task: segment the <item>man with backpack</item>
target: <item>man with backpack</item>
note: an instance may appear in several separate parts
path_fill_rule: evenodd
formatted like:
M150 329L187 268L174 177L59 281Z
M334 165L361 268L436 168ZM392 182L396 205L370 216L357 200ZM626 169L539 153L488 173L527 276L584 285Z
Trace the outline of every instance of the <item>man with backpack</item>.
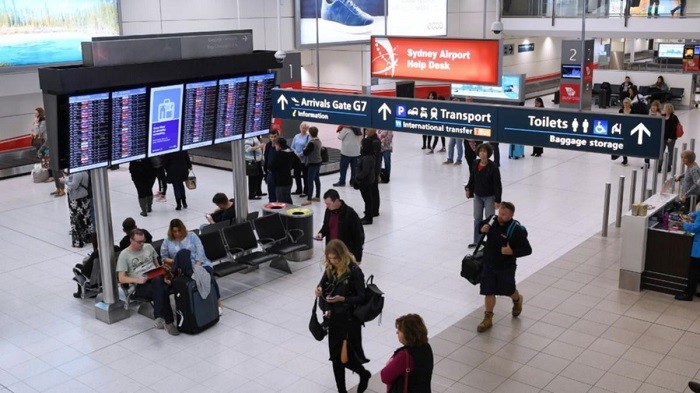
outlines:
M527 238L527 230L517 221L513 219L515 207L512 203L502 201L497 214L482 222L481 227L481 233L486 234L486 244L484 248L483 266L480 287L480 294L485 296L485 315L483 320L477 327L477 332L484 332L493 326L493 312L496 302L496 296L509 296L513 302L512 314L514 318L521 314L523 302L523 297L516 288L515 275L517 265L515 259L532 254L532 249Z

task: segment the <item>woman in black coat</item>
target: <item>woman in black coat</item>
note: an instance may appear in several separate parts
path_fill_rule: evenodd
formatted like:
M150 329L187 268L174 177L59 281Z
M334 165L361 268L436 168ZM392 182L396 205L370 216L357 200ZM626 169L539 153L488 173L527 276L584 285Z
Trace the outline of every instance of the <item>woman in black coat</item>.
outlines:
M657 168L658 172L662 171L663 156L664 152L668 153L666 172L670 172L672 168L672 162L675 144L677 139L676 129L679 123L680 123L678 118L675 114L674 106L670 103L665 103L662 109L661 114L665 120L664 139L664 151L662 151L661 160L660 160Z
M291 191L293 180L291 173L292 168L297 165L298 157L289 147L285 138L279 137L274 141L275 153L271 155L271 161L266 165L274 178L275 189L277 202L292 204Z
M434 362L432 349L428 341L428 332L422 318L416 314L407 314L396 319L395 324L399 341L403 346L395 351L391 359L381 371L381 379L388 387L387 392L394 393L406 392L419 393L431 393L431 382Z
M139 204L141 211L140 215L144 217L148 215L147 213L152 211L153 197L152 188L155 182L157 173L150 159L140 159L129 163L129 171L131 175L131 179L135 186L137 191Z
M189 172L192 168L192 164L190 160L189 155L185 150L168 154L163 157L163 166L166 172L166 182L172 184L176 202L176 210L180 210L188 207L186 200L185 188L183 183L189 177Z
M368 225L373 223L373 212L376 211L374 197L372 189L377 180L375 169L377 161L374 153L373 142L370 138L364 138L361 143L361 147L360 156L357 163L356 175L354 181L354 188L359 189L361 193L365 206L364 216L360 222L364 225Z
M328 324L328 340L330 359L332 361L335 380L339 393L346 393L345 376L345 367L361 376L357 389L358 393L364 392L367 388L371 373L362 365L370 361L365 357L362 345L361 329L362 324L353 314L355 307L363 302L365 296L364 275L351 253L342 241L335 239L326 244L325 255L325 271L315 291L315 295L320 298L321 309L325 311ZM343 364L344 340L346 347L347 359Z

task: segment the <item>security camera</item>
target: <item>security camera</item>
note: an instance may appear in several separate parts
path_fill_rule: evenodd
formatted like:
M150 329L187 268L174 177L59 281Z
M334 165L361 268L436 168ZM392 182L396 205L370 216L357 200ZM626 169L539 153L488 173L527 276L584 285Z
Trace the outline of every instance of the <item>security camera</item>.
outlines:
M283 63L286 58L286 52L282 50L278 50L274 55L275 59L280 63Z
M499 34L503 31L503 23L500 21L494 21L491 26L492 33Z

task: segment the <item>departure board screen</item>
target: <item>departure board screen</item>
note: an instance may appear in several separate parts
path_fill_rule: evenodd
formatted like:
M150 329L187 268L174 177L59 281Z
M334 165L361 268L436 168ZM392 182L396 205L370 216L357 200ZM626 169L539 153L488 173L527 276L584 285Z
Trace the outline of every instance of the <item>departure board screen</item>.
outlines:
M246 121L245 138L268 134L271 121L271 96L275 81L275 73L269 73L267 74L249 76L248 94L247 101Z
M207 82L189 83L185 85L184 114L183 135L182 150L205 146L213 143L216 120L217 98L217 81L205 81Z
M241 139L245 128L245 120L247 85L247 76L220 80L217 101L217 115L215 143L218 143Z
M147 96L147 92L145 87L113 92L111 94L111 109L112 125L111 148L111 164L115 165L134 160L146 158L147 128L148 117Z
M182 105L184 84L150 88L150 110L148 140L148 156L154 156L161 155L180 150L180 142L182 111Z
M95 94L68 97L69 111L68 119L69 123L69 147L68 168L71 172L75 172L108 166L109 159L110 129L110 100L109 93L99 93Z

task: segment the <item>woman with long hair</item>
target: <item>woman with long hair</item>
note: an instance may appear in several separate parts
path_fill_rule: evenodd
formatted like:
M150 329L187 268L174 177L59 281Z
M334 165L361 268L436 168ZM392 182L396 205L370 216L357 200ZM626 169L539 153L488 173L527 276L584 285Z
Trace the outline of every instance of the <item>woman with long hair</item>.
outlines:
M346 393L345 374L345 368L357 373L360 377L357 393L363 393L367 388L371 373L362 366L369 361L364 354L361 333L362 324L353 314L355 307L363 302L365 294L364 277L362 270L356 263L353 255L341 240L335 239L328 242L325 249L324 273L315 291L315 296L320 298L321 309L325 311L328 324L328 338L329 352L337 388L339 393Z
M387 392L406 392L427 393L431 392L431 381L433 369L433 352L428 340L428 331L422 318L417 314L407 314L396 319L395 324L397 337L402 346L396 350L387 364L381 371L381 381L387 385Z

